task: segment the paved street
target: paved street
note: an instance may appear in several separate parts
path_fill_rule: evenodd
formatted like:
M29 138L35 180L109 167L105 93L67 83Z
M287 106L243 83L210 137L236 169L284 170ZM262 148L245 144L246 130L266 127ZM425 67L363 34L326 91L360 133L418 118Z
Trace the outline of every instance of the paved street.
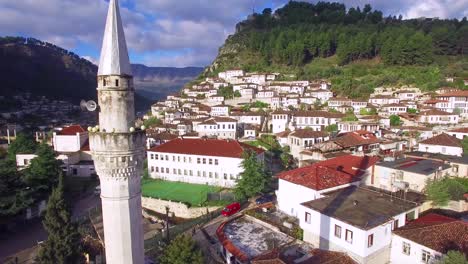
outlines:
M2 260L9 256L18 252L25 249L35 246L39 241L43 241L47 238L47 234L43 228L42 223L40 219L36 219L36 220L29 222L26 224L17 226L14 232L7 234L2 234L0 238L0 260ZM73 212L73 216L74 218L83 216L90 209L97 206L100 202L100 197L93 194L90 194L84 198L77 201L74 207Z

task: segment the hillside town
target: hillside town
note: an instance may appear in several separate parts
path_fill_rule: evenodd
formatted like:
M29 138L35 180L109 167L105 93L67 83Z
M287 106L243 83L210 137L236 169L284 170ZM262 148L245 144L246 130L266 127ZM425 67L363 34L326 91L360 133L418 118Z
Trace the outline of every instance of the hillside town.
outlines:
M206 72L174 94L154 103L144 115L136 114L136 92L118 0L110 0L97 75L97 101L83 101L79 106L63 101L26 94L0 100L10 103L0 110L0 261L7 264L18 263L207 264L353 264L410 263L451 264L466 263L468 252L468 81L462 76L446 76L446 83L463 82L464 88L442 87L432 90L414 85L372 87L373 93L368 97L345 96L337 90L333 79L302 79L289 72L251 72L240 69ZM365 17L383 16L366 5ZM267 8L260 16L271 16L272 10Z

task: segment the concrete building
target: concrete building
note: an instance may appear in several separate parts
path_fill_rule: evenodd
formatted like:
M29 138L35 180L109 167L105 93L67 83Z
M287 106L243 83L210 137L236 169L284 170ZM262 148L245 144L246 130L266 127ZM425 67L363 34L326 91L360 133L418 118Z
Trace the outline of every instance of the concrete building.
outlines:
M423 112L418 115L418 122L425 124L440 125L454 125L459 123L459 115L457 114L450 113L440 110L435 109Z
M206 184L231 188L235 186L236 181L243 170L241 166L243 151L251 150L256 152L259 160L263 162L263 150L234 140L200 139L185 139L180 138L150 149L147 154L148 162L148 170L152 178L175 181L199 184Z
M419 218L403 227L394 230L392 237L392 242L390 263L396 264L403 263L434 263L442 260L444 256L449 250L453 250L461 252L466 255L467 251L466 245L468 240L468 224L452 218L432 213Z
M216 137L222 139L237 139L237 120L227 117L213 117L208 119L207 119L200 123L194 125L194 129L199 135L201 137L207 136L208 137Z
M288 143L290 147L290 154L295 158L299 158L300 152L312 146L312 145L326 141L330 139L328 133L323 131L315 131L311 129L299 129L292 132L288 135Z
M346 252L352 258L359 263L374 264L387 263L390 258L390 247L392 239L392 229L404 226L408 220L418 218L419 204L407 200L403 200L387 194L366 188L350 186L346 188L324 193L322 198L302 203L299 215L300 225L304 232L304 240L321 249Z
M98 72L98 84L99 124L90 135L90 146L97 173L100 178L103 222L105 242L106 262L116 264L139 264L144 263L144 250L141 197L141 179L145 154L145 144L146 140L144 131L134 129L135 120L133 79L128 54L119 8L118 0L110 0L109 7Z
M444 133L427 139L419 142L418 151L430 153L438 153L446 155L462 156L463 152L463 147L461 143L461 140L457 138Z
M334 158L327 160L318 162L306 167L284 172L278 175L279 183L276 193L277 197L278 209L287 214L296 217L300 217L301 208L300 204L307 201L321 198L323 193L338 189L347 187L351 185L359 185L361 180L372 173L372 169L379 158L365 156L361 157L350 155L345 156ZM299 195L291 195L293 194L301 194Z

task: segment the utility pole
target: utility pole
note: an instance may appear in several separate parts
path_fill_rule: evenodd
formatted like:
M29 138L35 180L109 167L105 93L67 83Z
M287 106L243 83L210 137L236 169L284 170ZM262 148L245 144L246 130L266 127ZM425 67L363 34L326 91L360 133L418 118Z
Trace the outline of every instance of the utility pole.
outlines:
M166 236L167 242L168 244L170 240L169 229L169 207L167 206L165 207L166 211Z

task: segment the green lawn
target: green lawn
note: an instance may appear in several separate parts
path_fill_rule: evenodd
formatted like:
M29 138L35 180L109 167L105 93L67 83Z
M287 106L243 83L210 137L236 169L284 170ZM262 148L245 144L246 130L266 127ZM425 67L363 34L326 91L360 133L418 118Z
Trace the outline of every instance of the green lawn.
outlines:
M166 181L158 180L145 180L142 185L142 195L146 197L161 198L159 199L168 200L182 202L190 204L192 206L202 206L207 200L207 193L212 192L219 192L221 188L213 186L175 182Z

